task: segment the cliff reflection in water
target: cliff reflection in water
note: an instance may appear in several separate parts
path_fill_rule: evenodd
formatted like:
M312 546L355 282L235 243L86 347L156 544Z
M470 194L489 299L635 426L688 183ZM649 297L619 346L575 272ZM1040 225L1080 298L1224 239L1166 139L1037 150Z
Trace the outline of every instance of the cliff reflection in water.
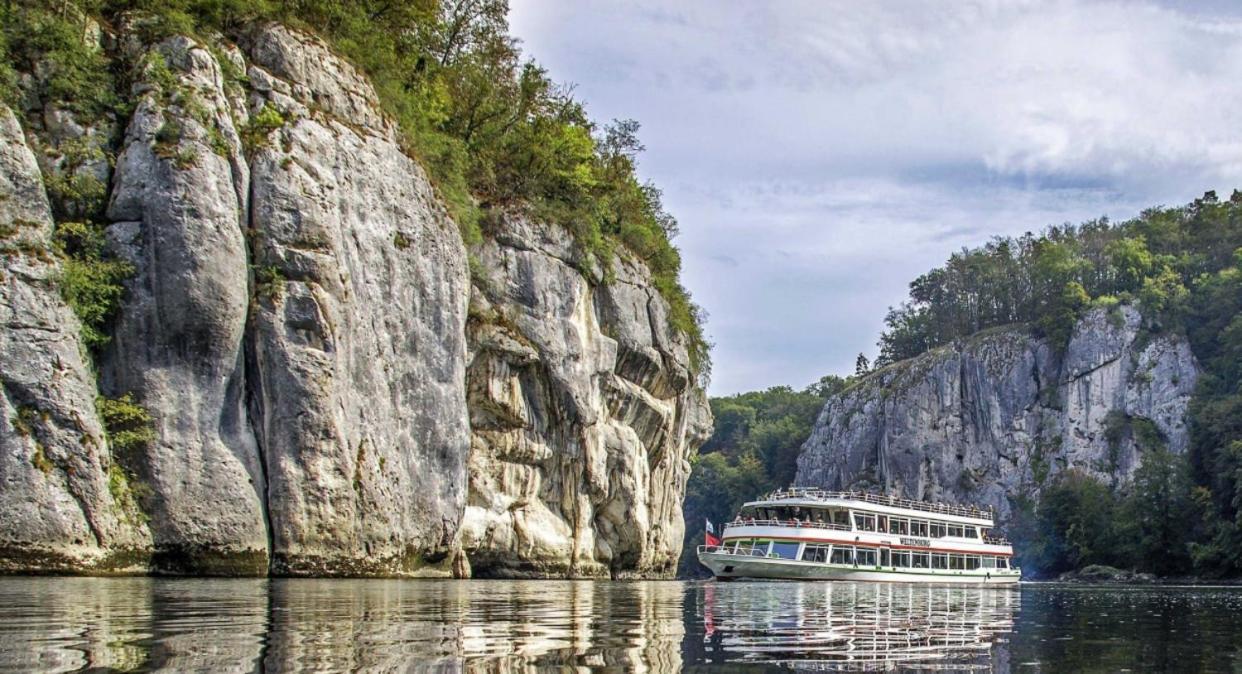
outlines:
M1007 634L1013 630L1015 610L1021 597L1017 589L936 587L871 583L736 583L703 585L701 611L706 661L738 660L821 670L880 670L933 667L950 663L955 669L977 666L1002 671L1008 669Z
M109 578L0 578L0 672L113 670L134 671L213 671L224 672L460 670L515 671L545 666L618 667L674 672L682 667L681 650L685 635L683 608L687 585L675 582L291 580L244 580Z
M983 670L997 672L1242 671L1242 588L1137 588L1029 585L1016 589L951 588L859 583L501 581L253 580L0 577L0 672L143 671L276 672L297 671L528 671L550 668L674 671L724 665L730 671L884 670L901 672Z

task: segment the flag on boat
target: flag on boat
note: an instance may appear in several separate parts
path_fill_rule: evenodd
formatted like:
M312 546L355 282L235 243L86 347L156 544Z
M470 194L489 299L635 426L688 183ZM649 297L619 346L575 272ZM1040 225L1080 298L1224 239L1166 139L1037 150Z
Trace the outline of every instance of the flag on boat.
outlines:
M715 529L712 523L709 519L706 519L705 532L705 544L709 546L718 546L721 544L721 540L715 535Z

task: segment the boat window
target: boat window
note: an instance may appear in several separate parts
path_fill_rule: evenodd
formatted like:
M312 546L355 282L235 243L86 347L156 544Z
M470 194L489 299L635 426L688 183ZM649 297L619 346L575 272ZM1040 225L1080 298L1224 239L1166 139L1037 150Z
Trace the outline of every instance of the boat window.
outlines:
M916 536L925 537L929 536L929 525L927 521L918 520L920 521L912 521L912 529L911 533Z
M960 570L964 568L964 561L962 555L953 554L949 556L949 569Z
M1009 567L1008 559L1003 557L997 559L997 568L1004 569L1008 569Z
M893 566L895 567L906 568L911 566L911 556L909 552L901 551L894 551L891 556L893 561Z
M751 556L757 556L762 557L767 556L771 541L755 541L750 552Z
M852 563L853 555L853 550L852 546L832 546L830 561L834 564L848 564Z
M948 525L948 536L953 537L963 537L963 527L960 525Z
M980 568L980 557L972 555L966 557L966 570L975 570Z
M930 526L930 536L938 538L946 536L946 524L933 522Z
M916 552L911 554L913 568L929 568L929 564L928 553L922 552Z
M854 516L856 529L863 531L875 531L876 523L876 519L874 515L862 513L855 513Z
M878 524L877 531L882 532L888 531L888 517L884 515L878 515Z
M983 568L991 569L996 567L996 558L991 556L984 556L982 559L982 564Z
M856 555L857 555L857 559L856 563L861 566L876 566L877 560L876 550L863 548L858 548Z
M936 569L948 569L948 555L944 554L932 554L932 567Z
M964 536L968 538L973 538L977 539L979 537L978 534L977 527L969 526L964 528Z
M849 513L845 510L838 509L831 511L833 523L838 525L847 526L849 525Z
M807 561L821 563L828 561L830 548L826 545L817 545L807 544L804 549L801 557L803 561Z
M779 542L773 542L770 556L775 556L784 559L789 559L794 560L798 559L799 553L800 543L794 542Z

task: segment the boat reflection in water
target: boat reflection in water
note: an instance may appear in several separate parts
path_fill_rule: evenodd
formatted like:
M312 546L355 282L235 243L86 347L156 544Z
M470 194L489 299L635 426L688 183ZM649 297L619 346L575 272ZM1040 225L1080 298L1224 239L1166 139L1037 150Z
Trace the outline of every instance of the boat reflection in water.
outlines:
M932 586L850 582L802 583L736 582L707 584L703 589L700 608L703 627L704 659L776 664L807 670L932 670L944 668L1008 671L1007 645L1020 595L1015 588Z

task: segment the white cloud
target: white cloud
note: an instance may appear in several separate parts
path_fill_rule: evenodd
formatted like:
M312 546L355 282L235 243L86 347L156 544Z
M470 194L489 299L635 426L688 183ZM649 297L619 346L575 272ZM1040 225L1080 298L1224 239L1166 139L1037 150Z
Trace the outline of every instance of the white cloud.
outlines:
M1242 21L1225 6L1200 6L1188 14L1177 5L1078 2L862 3L850 0L790 2L514 1L510 20L529 51L559 79L573 82L595 116L638 118L647 150L641 170L665 189L667 203L681 222L687 284L712 315L708 330L717 343L714 393L785 383L801 385L829 372L849 369L858 350L872 353L886 306L901 299L906 283L954 250L989 238L1097 216L1128 217L1147 205L1184 202L1204 191L1242 185Z

